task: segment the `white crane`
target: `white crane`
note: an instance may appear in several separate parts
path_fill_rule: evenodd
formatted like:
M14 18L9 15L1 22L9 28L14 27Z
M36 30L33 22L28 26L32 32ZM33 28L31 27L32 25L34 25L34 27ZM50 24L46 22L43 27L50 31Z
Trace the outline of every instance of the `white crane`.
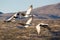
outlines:
M32 15L30 15L33 8L33 6L31 5L26 12L27 13L24 13L20 14L24 17L28 17Z
M8 22L12 21L13 18L15 20L19 15L19 13L15 13L15 14L3 22Z
M29 18L25 24L23 23L18 23L21 25L26 28L30 26L28 25L32 25L30 23L32 22L32 18L33 17Z
M40 24L39 23L36 27L37 33L39 34L41 30Z
M32 22L32 18L28 18L30 19L27 21L25 26L23 27L29 27L30 23Z
M41 31L41 27L42 27L46 28L50 30L50 27L49 29L48 24L43 23L39 23L36 27L37 32L39 35Z

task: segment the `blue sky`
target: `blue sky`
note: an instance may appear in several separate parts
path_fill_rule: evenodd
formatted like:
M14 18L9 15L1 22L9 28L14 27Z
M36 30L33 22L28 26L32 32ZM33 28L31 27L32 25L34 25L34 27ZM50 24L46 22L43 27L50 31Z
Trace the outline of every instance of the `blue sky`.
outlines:
M0 0L0 12L6 13L11 12L15 12L27 10L30 5L32 4L34 8L41 7L47 5L53 4L60 3L60 0Z

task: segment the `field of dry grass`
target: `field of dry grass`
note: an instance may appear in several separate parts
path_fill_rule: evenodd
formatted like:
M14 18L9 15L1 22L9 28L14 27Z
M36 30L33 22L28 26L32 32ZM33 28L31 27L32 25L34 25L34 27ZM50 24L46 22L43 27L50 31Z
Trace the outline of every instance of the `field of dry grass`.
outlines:
M22 28L18 27L21 25L18 24L20 21L13 22L5 23L2 21L0 21L0 40L60 40L60 20L35 20L32 22L32 26L31 26L27 28ZM41 32L38 36L35 26L39 23L42 23L40 22L47 23L48 23L50 28L52 29L50 30L49 30L45 28L41 27ZM21 20L21 22L22 22L22 21Z

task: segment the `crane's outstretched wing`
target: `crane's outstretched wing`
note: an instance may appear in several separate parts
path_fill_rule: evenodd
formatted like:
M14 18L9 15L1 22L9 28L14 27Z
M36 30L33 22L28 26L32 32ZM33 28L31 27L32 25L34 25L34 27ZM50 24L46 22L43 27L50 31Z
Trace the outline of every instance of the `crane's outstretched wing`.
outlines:
M39 23L36 27L37 33L39 34L41 30L40 28L41 28Z
M14 19L17 18L18 14L19 13L15 13L15 14L6 20L4 21L8 22L12 20L14 17Z
M19 24L23 27L27 28L27 26L28 28L30 24L31 25L30 23L32 22L32 16L31 19L30 17L26 23L17 23Z
M33 7L32 8L32 4L27 11L25 15L24 13L24 17L29 17L30 14Z
M32 17L25 23L27 24L23 27L29 27L29 26L32 21Z
M8 19L4 21L6 22L10 22L13 18L13 16Z

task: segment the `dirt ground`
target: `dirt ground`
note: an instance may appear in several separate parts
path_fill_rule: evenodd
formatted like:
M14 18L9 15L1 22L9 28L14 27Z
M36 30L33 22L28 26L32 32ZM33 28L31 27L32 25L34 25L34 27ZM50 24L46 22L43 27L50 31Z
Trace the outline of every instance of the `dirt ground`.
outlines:
M33 22L32 20L32 25L30 27L26 28L20 28L21 25L17 24L24 21L9 22L7 22L5 23L4 21L0 21L0 40L60 40L60 20L34 20ZM41 27L41 32L38 36L35 26L39 23L41 23L41 22L49 24L49 28L50 26L51 30L49 30L46 28Z

